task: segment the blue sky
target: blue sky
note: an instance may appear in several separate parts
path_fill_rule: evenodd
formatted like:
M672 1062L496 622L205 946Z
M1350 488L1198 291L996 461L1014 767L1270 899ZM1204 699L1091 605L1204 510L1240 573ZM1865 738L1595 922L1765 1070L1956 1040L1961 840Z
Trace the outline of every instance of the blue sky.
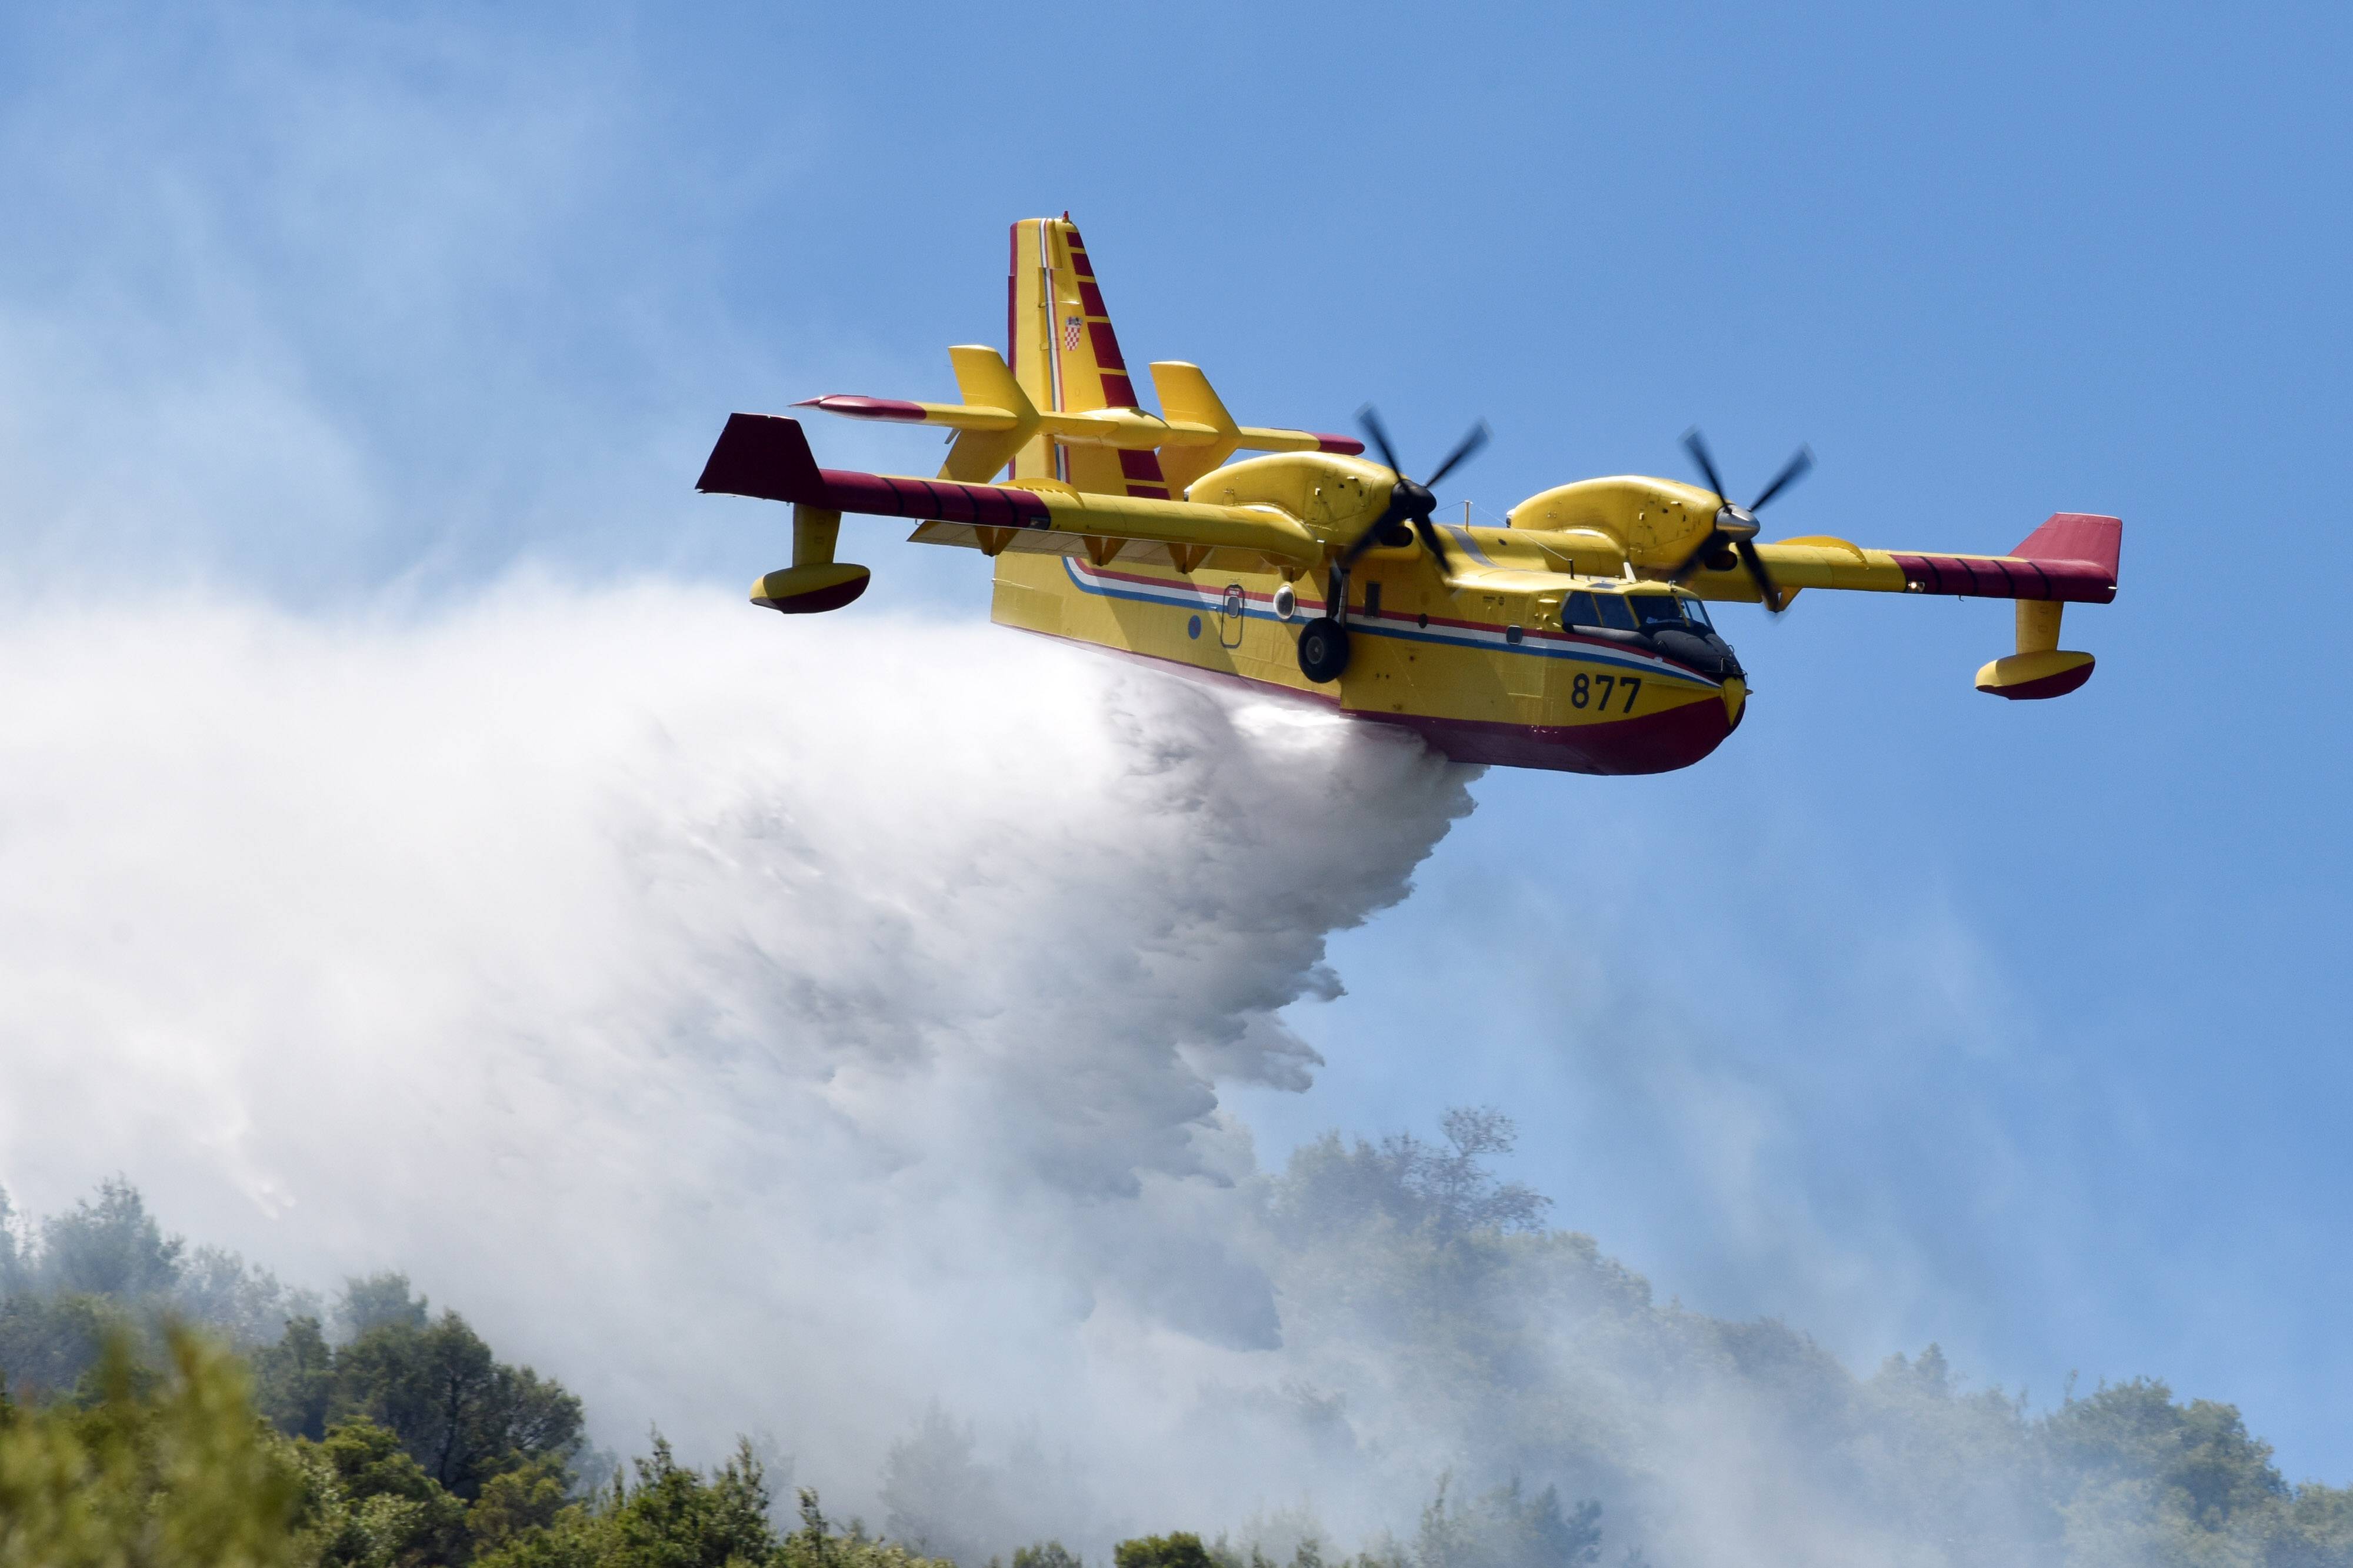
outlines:
M1852 9L1078 9L1008 22L983 10L703 8L690 17L568 8L19 13L0 23L0 193L13 216L0 275L0 456L18 478L0 569L28 583L219 582L332 617L461 595L526 559L583 582L683 574L728 595L781 559L780 520L687 489L722 416L830 391L947 396L945 346L1000 332L1006 224L1067 207L1083 226L1130 357L1198 360L1242 419L1335 428L1373 399L1413 453L1435 455L1482 416L1498 438L1445 498L1490 509L1593 472L1683 472L1676 436L1702 425L1736 487L1759 483L1802 439L1820 467L1769 514L1771 530L1964 552L2005 549L2057 509L2124 516L2123 596L2068 619L2100 673L2063 702L2000 705L1968 683L2010 639L2007 606L1808 595L1784 621L1724 616L1757 687L1743 731L1700 768L1652 781L1493 773L1406 903L1335 944L1348 997L1296 1012L1330 1062L1314 1091L1241 1100L1270 1152L1323 1127L1425 1126L1440 1104L1492 1100L1521 1118L1520 1171L1657 1286L1712 1312L1786 1314L1859 1364L1937 1339L1970 1374L2054 1398L2063 1376L2166 1375L2180 1392L2238 1402L2293 1476L2353 1477L2344 1422L2348 1068L2342 1049L2345 727L2330 695L2345 637L2306 565L2332 560L2348 396L2344 15L2318 8L2237 16L2047 3L1925 16ZM987 593L968 560L877 546L866 611L983 618ZM816 432L828 462L923 467L925 438L840 425Z

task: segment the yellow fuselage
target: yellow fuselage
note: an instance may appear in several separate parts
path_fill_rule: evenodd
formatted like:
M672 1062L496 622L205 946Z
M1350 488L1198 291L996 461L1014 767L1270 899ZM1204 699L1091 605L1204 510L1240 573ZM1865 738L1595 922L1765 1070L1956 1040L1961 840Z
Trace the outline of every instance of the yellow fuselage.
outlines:
M1572 593L1618 594L1631 584L1493 564L1487 530L1449 530L1468 565L1451 589L1419 547L1371 552L1357 563L1349 586L1350 662L1336 682L1313 684L1302 672L1295 644L1302 626L1329 610L1323 591L1305 576L1293 585L1292 615L1282 616L1284 577L1272 570L1195 570L1113 559L1104 565L1078 555L1007 552L997 559L992 617L1008 626L1081 641L1330 703L1353 715L1407 726L1456 760L1600 773L1649 773L1687 765L1708 753L1739 723L1746 692L1738 674L1712 679L1666 659L1640 637L1602 627L1565 627L1562 610Z

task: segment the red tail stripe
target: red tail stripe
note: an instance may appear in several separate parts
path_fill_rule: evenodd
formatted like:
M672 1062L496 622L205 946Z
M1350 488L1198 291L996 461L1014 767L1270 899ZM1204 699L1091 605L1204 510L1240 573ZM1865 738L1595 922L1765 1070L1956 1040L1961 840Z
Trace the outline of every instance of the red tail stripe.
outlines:
M1114 331L1107 321L1096 321L1087 325L1099 368L1105 372L1124 372L1124 364L1118 347Z
M1007 287L1008 335L1006 358L1008 367L1018 370L1018 279L1019 272L1019 237L1023 224L1018 221L1009 227L1008 273Z

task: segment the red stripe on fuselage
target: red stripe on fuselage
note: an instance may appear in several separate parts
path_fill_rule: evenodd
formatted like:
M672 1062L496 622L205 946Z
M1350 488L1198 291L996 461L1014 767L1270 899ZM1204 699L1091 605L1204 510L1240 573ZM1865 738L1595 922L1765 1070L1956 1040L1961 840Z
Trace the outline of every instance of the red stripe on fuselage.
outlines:
M1454 762L1474 765L1499 765L1607 776L1651 774L1687 767L1709 755L1737 726L1719 700L1703 700L1655 714L1576 726L1531 726L1345 709L1335 694L1257 680L1235 672L1205 668L1184 661L1053 633L1033 632L1217 685L1240 688L1261 697L1313 703L1352 719L1411 731L1430 749Z

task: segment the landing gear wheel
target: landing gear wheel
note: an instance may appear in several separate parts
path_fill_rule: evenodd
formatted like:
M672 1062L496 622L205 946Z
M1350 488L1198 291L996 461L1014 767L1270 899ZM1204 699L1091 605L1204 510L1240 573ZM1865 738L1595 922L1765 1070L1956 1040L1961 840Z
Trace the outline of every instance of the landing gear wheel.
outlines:
M1312 682L1324 683L1336 680L1346 668L1350 655L1349 637L1345 627L1326 616L1308 621L1299 636L1297 649L1301 671Z

